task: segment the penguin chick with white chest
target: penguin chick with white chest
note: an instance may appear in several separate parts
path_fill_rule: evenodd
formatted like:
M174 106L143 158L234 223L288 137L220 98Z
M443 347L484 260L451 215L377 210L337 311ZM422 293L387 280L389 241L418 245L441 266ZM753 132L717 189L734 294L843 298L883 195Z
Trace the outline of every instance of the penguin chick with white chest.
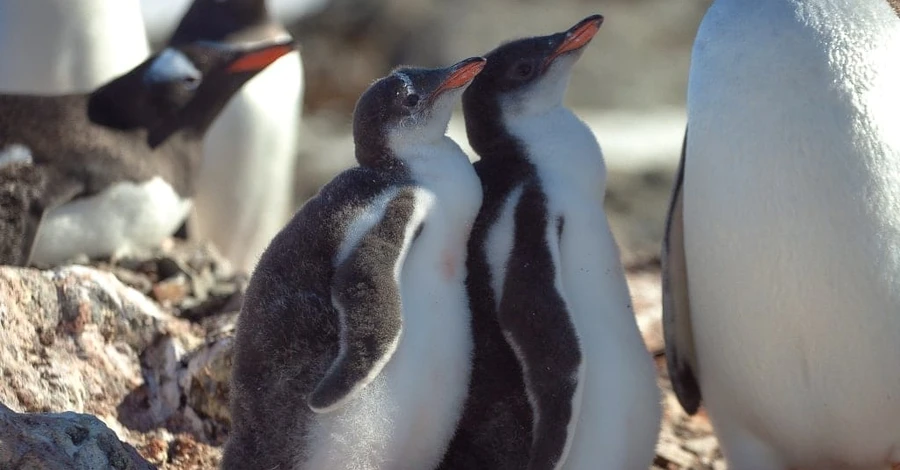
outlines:
M465 93L463 100L468 139L481 159L475 166L483 186L484 202L470 237L467 286L472 300L475 354L470 392L461 426L444 461L445 468L614 469L627 470L650 467L660 424L660 399L652 363L637 328L619 256L603 207L606 174L601 149L589 128L562 104L573 65L599 29L603 17L588 17L567 31L548 36L523 39L506 44L485 55L489 63Z
M900 467L900 153L900 0L715 0L702 21L693 48L687 96L687 129L680 167L671 202L663 251L663 309L667 363L673 387L685 411L694 414L703 400L731 470L874 470Z
M82 253L90 257L119 256L138 250L155 248L181 224L189 211L195 174L200 162L203 134L240 85L272 62L295 48L289 39L258 43L249 47L209 42L193 43L161 51L127 73L90 93L52 96L0 94L0 171L15 162L15 172L34 171L29 198L15 198L17 209L4 208L0 253L6 253L0 264L58 264Z
M484 58L470 58L446 69L400 69L374 83L359 99L354 115L353 132L359 166L343 172L311 199L273 240L264 253L249 283L237 329L232 384L232 430L224 455L224 469L263 468L330 470L430 469L436 466L456 428L467 388L471 355L470 317L465 285L466 241L481 202L481 187L466 154L445 133L456 99L484 65Z

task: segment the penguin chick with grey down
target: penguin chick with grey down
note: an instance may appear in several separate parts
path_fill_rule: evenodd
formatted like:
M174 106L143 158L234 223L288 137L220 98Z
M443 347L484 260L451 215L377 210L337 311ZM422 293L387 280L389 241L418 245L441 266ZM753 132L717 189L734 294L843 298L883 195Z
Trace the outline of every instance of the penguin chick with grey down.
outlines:
M165 49L126 73L90 93L53 96L0 94L0 171L15 163L13 171L22 172L21 164L30 165L34 187L18 194L31 194L27 199L15 198L19 211L4 210L0 222L2 264L58 264L82 253L90 257L126 255L132 251L155 248L183 222L190 207L195 175L201 159L202 136L227 101L247 80L295 47L290 39L280 39L247 46L200 42Z
M354 113L353 130L358 166L340 174L303 207L265 250L249 283L237 327L231 396L232 428L222 464L225 469L264 468L331 470L432 469L437 465L456 428L467 389L471 354L470 317L465 285L466 241L481 202L481 188L467 155L445 134L455 101L484 66L483 58L471 58L444 69L401 68L374 83L359 99Z
M652 461L660 423L660 399L654 367L637 328L617 247L603 209L606 173L601 150L590 128L562 104L572 68L599 29L603 18L598 15L586 18L565 32L509 42L487 54L488 65L462 97L469 143L482 159L475 166L483 186L484 202L473 229L469 247L467 287L471 298L475 352L470 392L462 422L444 462L444 468L627 470L648 468Z

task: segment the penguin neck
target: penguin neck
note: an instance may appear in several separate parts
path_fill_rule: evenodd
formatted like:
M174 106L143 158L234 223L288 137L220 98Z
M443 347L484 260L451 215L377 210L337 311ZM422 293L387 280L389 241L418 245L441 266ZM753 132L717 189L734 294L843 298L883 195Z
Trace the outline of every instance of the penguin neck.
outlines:
M599 190L602 194L605 188L606 172L601 149L591 129L570 110L560 105L539 114L504 116L502 124L510 138L519 143L516 148L519 155L533 165L546 184L552 179L569 186L574 190L591 192Z
M508 128L504 123L502 110L496 99L485 99L479 96L464 95L463 105L466 131L470 146L481 158L482 164L509 166L515 165L520 166L529 164L522 141L511 134Z
M87 109L87 119L94 125L119 134L122 138L137 140L151 152L155 161L168 169L169 177L184 180L175 182L178 188L192 188L191 176L198 173L202 157L202 139L206 128L211 121L181 125L182 119L174 119L155 125L149 125L140 119L142 111L135 100L121 99L122 93L128 91L128 86L120 81L114 81L109 84L88 95L82 95Z

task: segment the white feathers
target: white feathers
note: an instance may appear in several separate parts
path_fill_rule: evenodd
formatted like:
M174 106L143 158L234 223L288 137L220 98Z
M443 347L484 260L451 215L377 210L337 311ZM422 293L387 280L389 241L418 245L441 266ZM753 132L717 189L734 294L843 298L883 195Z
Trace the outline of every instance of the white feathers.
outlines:
M155 84L179 81L192 78L191 85L195 88L199 86L202 75L200 71L196 68L192 61L185 56L181 51L171 48L167 48L161 52L146 71L144 75L144 82L150 84Z
M302 63L300 53L295 51L280 58L252 79L233 97L213 124L204 140L204 156L196 186L195 205L189 229L193 237L210 240L235 268L251 272L264 249L293 214L293 200L295 165L309 166L315 162L297 162L298 139L304 86ZM324 159L334 157L327 155L314 157Z
M887 468L900 461L900 406L893 395L900 387L900 347L896 332L900 330L900 152L900 42L900 19L886 1L792 0L716 0L704 19L695 41L688 92L688 139L683 198L685 249L694 338L702 394L732 469L749 469L773 460L794 468L827 468L840 461L845 468Z
M0 91L28 93L70 93L90 90L136 66L150 54L138 0L0 0L0 56L4 60L0 71Z
M563 451L557 464L553 469L560 470L567 468L566 464L574 442L581 414L582 405L584 397L585 381L587 368L587 364L582 360L572 378L572 380L576 385L575 391L572 398L572 416L567 427L567 439Z
M581 351L581 359L572 379L576 385L570 404L572 414L568 424L565 444L559 460L554 468L558 470L564 468L577 433L577 428L581 417L582 397L585 384L585 374L588 358L582 339L582 332L578 331L579 322L575 318L571 318L576 331L576 344L572 345ZM571 273L571 268L563 263L560 250L562 242L558 228L551 218L545 229L545 238L555 270L554 275L554 287L563 301L567 312L572 315L573 310L568 298L563 282L563 277L567 269ZM581 276L585 277L585 272L581 272Z
M416 156L419 148L428 153L433 146L445 147L443 139L451 142L453 147L459 148L457 144L445 136L454 105L458 102L459 97L468 85L451 90L445 91L431 103L430 112L426 113L422 112L414 114L404 119L398 127L388 130L388 147L397 154Z
M183 221L191 206L190 200L183 199L160 176L142 183L120 182L93 196L74 200L47 213L40 226L34 249L33 261L42 264L58 264L81 254L91 257L124 255L140 249L154 248L174 232Z
M508 260L513 248L515 225L515 212L524 188L519 186L511 191L503 205L497 220L491 227L486 235L485 248L486 256L491 278L491 285L495 302L495 307L499 309L503 294Z
M4 166L16 163L32 163L32 154L29 147L19 144L11 144L0 150L0 169Z
M414 93L414 87L412 81L408 75L402 72L395 72L393 75L397 77L404 83L407 93L410 94Z
M347 259L354 249L356 249L363 237L383 219L388 204L397 196L398 188L392 188L386 191L373 200L371 204L356 217L350 224L345 233L344 238L334 259L334 266L337 267Z
M659 392L655 382L655 370L641 338L630 305L630 298L616 245L603 210L606 172L599 146L589 128L561 103L569 70L562 67L514 100L507 101L503 109L506 128L524 144L530 161L536 166L542 187L547 197L551 220L561 216L566 220L562 236L559 240L556 263L561 268L555 283L566 303L582 347L582 358L574 406L580 403L577 420L569 423L571 429L578 428L571 441L567 442L568 454L563 468L575 470L602 468L645 468L650 465L659 430L660 415ZM552 241L558 238L553 234L549 234Z
M519 91L507 95L501 104L504 115L507 120L532 117L556 110L561 107L571 76L573 65L581 55L581 51L569 53L556 59L544 74L528 87Z

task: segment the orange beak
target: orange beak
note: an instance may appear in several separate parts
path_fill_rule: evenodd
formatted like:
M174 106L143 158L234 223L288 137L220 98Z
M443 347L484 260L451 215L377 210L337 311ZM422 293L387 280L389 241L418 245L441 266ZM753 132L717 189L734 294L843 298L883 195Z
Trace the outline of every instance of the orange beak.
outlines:
M231 73L250 72L257 72L264 69L283 56L295 50L295 46L293 41L286 43L280 43L271 45L242 54L239 58L232 62L227 68L227 72Z
M581 48L587 45L593 38L598 31L603 22L604 18L600 15L593 15L583 20L567 31L565 39L545 62L544 67L548 67L555 59L564 54Z
M470 83L483 69L486 63L486 59L479 57L473 57L462 61L451 67L451 71L449 75L432 94L433 98L437 96L446 91L462 87Z

